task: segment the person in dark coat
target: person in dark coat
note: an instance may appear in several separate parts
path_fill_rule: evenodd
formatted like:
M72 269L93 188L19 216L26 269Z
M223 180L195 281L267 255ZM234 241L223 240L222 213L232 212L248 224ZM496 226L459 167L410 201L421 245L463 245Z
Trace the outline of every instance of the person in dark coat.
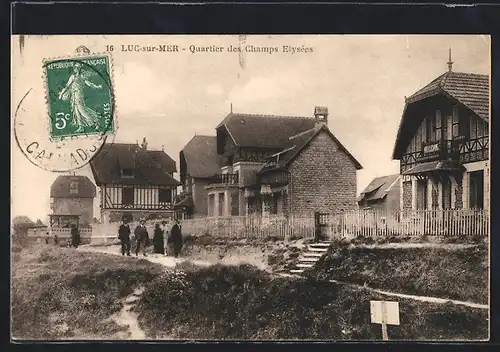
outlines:
M171 230L171 241L174 251L174 255L177 259L181 251L182 247L182 238L181 227L178 219L175 219L175 222Z
M121 251L122 255L125 255L125 252L128 256L132 255L130 253L131 245L130 240L130 236L131 232L130 227L126 218L122 218L122 223L119 228L118 233L118 239L120 240L121 244Z
M159 223L158 222L155 226L154 234L153 238L154 252L162 255L165 253L164 248L164 232L161 227Z
M147 230L145 226L145 220L141 218L139 225L135 228L134 233L135 238L136 242L136 255L137 257L141 249L144 256L148 256L146 254L146 250L149 240L149 236Z
M80 237L80 232L77 226L78 225L72 224L71 227L71 246L75 248L78 248L79 245L81 240Z

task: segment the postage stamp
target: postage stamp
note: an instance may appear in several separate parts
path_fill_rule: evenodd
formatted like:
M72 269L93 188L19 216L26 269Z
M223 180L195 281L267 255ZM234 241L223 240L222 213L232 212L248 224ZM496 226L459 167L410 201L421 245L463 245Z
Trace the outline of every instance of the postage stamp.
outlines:
M117 127L112 79L112 57L108 54L90 54L90 49L80 46L76 54L52 59L42 59L39 65L42 80L27 90L15 107L13 128L17 144L27 159L33 164L47 171L58 172L74 171L87 165L100 150L104 143L112 143Z
M47 88L47 104L49 115L50 137L54 138L89 135L94 134L105 134L114 132L114 128L112 116L112 90L110 78L110 58L106 55L65 59L49 60L44 62L45 83Z

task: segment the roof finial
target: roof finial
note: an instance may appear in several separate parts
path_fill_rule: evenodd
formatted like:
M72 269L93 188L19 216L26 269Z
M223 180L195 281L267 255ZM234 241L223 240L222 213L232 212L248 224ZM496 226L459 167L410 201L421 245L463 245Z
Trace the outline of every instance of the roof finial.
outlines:
M451 46L449 49L449 61L447 62L448 66L448 71L451 72L452 72L452 66L453 64L451 56Z

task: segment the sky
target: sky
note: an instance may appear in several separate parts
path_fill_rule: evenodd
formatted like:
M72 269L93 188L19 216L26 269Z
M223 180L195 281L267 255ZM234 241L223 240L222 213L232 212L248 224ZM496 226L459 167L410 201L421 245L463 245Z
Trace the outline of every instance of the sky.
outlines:
M482 35L407 35L364 35L279 36L271 35L238 37L234 35L220 36L174 36L101 35L81 36L67 35L63 36L25 36L21 51L18 36L13 37L11 51L12 112L28 89L43 90L42 63L43 58L71 56L79 45L84 45L94 53L104 52L112 45L113 74L112 78L116 104L115 115L118 127L114 141L132 143L146 137L149 149L163 149L179 164L179 152L194 135L215 135L215 127L230 111L231 104L234 112L302 116L313 116L314 106L327 106L329 111L328 127L364 167L357 174L358 193L362 191L373 178L399 172L399 162L390 159L404 104L404 99L447 70L448 50L452 48L453 71L490 74L490 37ZM43 170L28 161L15 142L13 128L11 134L11 216L25 215L33 219L48 219L50 186L59 174ZM155 46L160 44L179 45L179 52L139 52L121 51L122 45L146 45ZM229 52L225 49L231 46L277 47L280 52ZM48 119L45 103L35 103L28 106L35 119ZM225 47L222 52L190 52L190 46L203 47L212 45ZM282 50L283 45L313 49L308 52L287 53ZM74 173L93 178L88 165ZM99 218L98 202L96 198L93 216Z

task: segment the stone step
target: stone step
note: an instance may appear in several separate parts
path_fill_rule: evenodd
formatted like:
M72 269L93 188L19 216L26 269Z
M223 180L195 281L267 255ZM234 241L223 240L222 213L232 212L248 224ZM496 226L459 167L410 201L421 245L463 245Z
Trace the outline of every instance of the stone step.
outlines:
M319 248L311 247L309 245L308 250L310 252L317 252L326 253L328 250L328 248L324 247Z
M321 242L317 243L312 243L308 245L311 247L328 247L332 244L331 243L325 242Z
M296 267L301 268L310 268L314 266L314 264L312 263L300 263L296 265Z
M305 252L301 255L303 255L303 257L311 257L318 258L318 259L324 255L324 253L320 252Z
M304 272L304 270L302 269L294 269L290 270L290 273L295 274L300 274Z
M303 257L298 259L300 260L298 261L305 262L315 262L319 261L319 257Z

